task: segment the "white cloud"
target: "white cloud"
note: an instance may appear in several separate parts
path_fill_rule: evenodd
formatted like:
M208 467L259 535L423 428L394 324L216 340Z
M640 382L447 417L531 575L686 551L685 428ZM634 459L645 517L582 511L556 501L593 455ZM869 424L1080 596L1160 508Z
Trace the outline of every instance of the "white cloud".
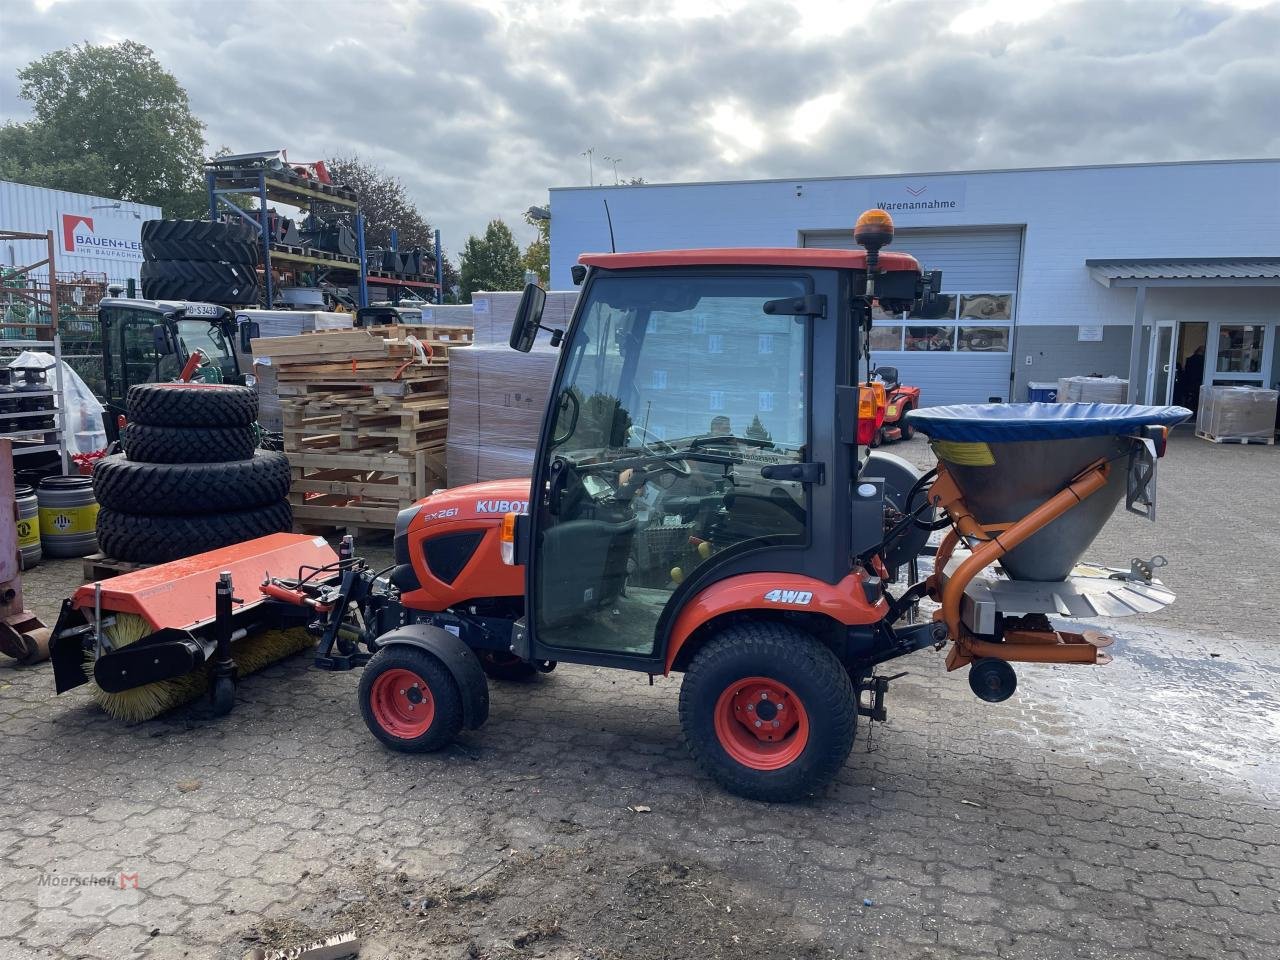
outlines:
M587 182L586 146L595 146L597 181L613 175L604 155L623 157L617 173L656 182L1280 154L1280 130L1270 92L1280 88L1280 6L1253 1L1109 2L841 0L658 0L625 4L607 0L328 0L302 9L295 0L57 0L1 0L6 66L0 69L0 119L26 119L28 106L17 98L16 66L70 43L130 37L148 45L187 89L213 148L225 145L239 151L286 146L298 160L356 151L401 177L453 252L491 217L504 217L522 239L533 236L518 215L531 204L547 202L546 188Z

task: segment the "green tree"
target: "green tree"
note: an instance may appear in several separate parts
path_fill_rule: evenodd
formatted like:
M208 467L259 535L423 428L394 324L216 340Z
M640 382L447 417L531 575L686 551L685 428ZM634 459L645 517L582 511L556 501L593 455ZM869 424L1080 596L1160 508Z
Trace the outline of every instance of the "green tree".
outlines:
M550 224L550 219L535 219L527 212L523 215L526 223L536 228L539 236L526 247L522 257L522 263L524 268L535 273L544 287L549 286L549 264L550 244L549 240Z
M470 235L460 255L460 281L462 302L469 303L473 292L480 290L498 291L519 289L523 286L524 270L521 254L509 228L501 219L494 219L489 222L483 236Z
M746 430L745 437L767 442L772 442L772 438L770 432L765 428L757 413L754 417L751 423Z
M361 213L365 216L365 238L367 247L390 247L391 230L396 230L399 249L419 247L434 254L434 229L410 197L402 181L372 162L354 154L349 156L336 156L326 161L327 168L334 181L355 192L359 200ZM459 285L458 272L445 255L442 264L446 300L453 286Z
M327 169L335 182L355 192L365 219L366 246L388 248L390 244L392 230L397 231L399 248L421 247L425 249L433 248L433 228L409 197L403 182L374 163L354 154L349 156L337 156L326 161Z
M206 208L202 171L205 145L202 122L192 114L186 91L144 45L128 40L109 45L79 44L47 54L19 70L20 96L32 104L33 118L25 123L9 123L0 128L0 178L53 188L159 205L169 217L195 217Z

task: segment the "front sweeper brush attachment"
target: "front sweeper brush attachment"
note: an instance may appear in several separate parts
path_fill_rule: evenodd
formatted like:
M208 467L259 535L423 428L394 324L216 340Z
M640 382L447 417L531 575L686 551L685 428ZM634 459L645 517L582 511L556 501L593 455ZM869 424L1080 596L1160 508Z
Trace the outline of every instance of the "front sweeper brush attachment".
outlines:
M1052 627L1048 617L1087 618L1154 612L1175 598L1152 574L1164 558L1135 559L1127 570L1078 564L1123 497L1130 511L1154 520L1156 503L1156 462L1164 454L1168 429L1191 415L1184 408L1105 404L1031 404L950 406L914 411L908 417L929 439L940 464L928 495L931 504L945 511L953 525L938 549L928 591L942 605L937 614L954 642L947 661L951 670L971 663L970 684L983 699L1002 700L1012 694L1016 681L1009 661L1094 664L1109 662L1103 649L1112 639L1094 631L1074 633Z
M298 577L337 566L337 555L322 538L290 534L277 534L81 587L64 605L50 644L58 694L93 680L93 699L114 717L131 721L146 720L209 693L216 714L230 710L238 678L315 644L306 627L311 615L292 604L282 604L262 595L257 586L270 571Z

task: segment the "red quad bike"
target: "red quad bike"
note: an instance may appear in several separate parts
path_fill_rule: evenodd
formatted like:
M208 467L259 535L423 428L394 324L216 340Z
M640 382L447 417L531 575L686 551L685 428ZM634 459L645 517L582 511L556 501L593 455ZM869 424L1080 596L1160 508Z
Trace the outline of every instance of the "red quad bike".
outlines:
M883 424L874 434L871 444L873 448L894 441L911 439L915 432L914 426L906 417L911 410L919 409L921 392L919 387L901 385L897 367L876 367L873 371L873 377L883 383L887 396L886 409Z
M1019 544L1063 514L1106 518L1125 491L1124 456L1109 447L1049 476L1046 457L1007 457L982 443L935 444L951 461L923 474L901 458L869 449L878 405L866 392L872 304L922 317L935 309L940 280L907 254L880 251L893 238L890 216L876 209L861 216L853 234L863 249L713 249L582 255L572 274L582 290L567 330L547 330L560 352L531 476L441 490L400 513L394 538L394 566L375 573L345 539L337 554L322 539L284 533L86 587L65 603L52 645L58 691L86 682L87 660L99 685L116 691L209 665L226 695L237 674L230 642L243 631L306 623L318 638L315 663L326 669L363 668L358 703L372 735L396 751L436 751L488 718L488 678L520 679L568 662L659 675L682 673L678 715L695 762L723 787L746 797L780 802L808 795L835 778L850 752L858 719L885 720L885 694L894 676L877 675L878 666L927 647L950 646L948 668L970 667L970 685L985 700L1000 701L1014 693L1012 662L1098 663L1105 637L1058 632L1044 616L1043 596L1074 604L1082 587L977 577L1023 552L1044 559L1063 538ZM543 290L528 286L513 324L511 347L527 352L542 329ZM157 632L130 645L111 650L100 628L118 609L140 612ZM1127 610L1160 608L1173 594L1102 574L1103 591L1127 591ZM932 531L950 527L928 579L895 585L898 568L911 569ZM926 594L940 602L935 618L918 623L912 612ZM1043 486L1043 495L997 485L1000 480ZM1058 563L1027 579L1063 579ZM254 596L247 581L272 570ZM981 471L1010 459L1019 469ZM1093 536L1072 539L1083 551Z

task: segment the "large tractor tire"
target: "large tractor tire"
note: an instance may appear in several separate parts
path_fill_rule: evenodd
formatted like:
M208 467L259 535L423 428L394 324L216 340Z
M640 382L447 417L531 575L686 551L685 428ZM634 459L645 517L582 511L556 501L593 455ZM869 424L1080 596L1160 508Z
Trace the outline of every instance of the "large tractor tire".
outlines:
M242 511L269 506L287 499L291 478L289 460L283 452L256 451L251 458L226 462L171 464L134 462L119 454L101 459L94 468L93 485L95 497L102 508L127 513L145 513L149 515L188 515L194 507L204 512Z
M292 526L291 508L286 502L252 510L199 515L173 516L148 516L126 513L104 508L98 511L97 536L102 552L115 559L145 563L166 562L275 533L289 531ZM192 491L192 503L199 506L199 491Z
M721 631L696 653L682 682L679 705L681 722L690 751L700 766L727 791L755 800L782 802L807 796L826 786L840 770L852 747L857 715L857 699L848 672L832 651L809 634L785 624L763 621L737 624Z
M391 645L377 652L363 669L359 685L359 702L366 725L377 739L392 749L404 752L430 752L440 750L452 743L461 729L464 719L461 693L450 671L435 657L423 650L401 645Z
M129 389L126 406L127 422L156 426L187 427L240 427L252 425L258 417L258 397L254 388L227 384L179 383L150 383L134 385Z
M257 440L257 432L253 426L229 427L171 427L129 423L121 430L121 445L128 459L139 463L174 464L208 463L250 459L253 455ZM192 506L199 505L199 490L192 490Z
M172 260L148 260L143 263L140 270L143 298L159 300L182 300L241 305L257 302L259 293L255 268L251 265L200 261Z
M261 258L257 232L247 224L183 220L156 220L143 223L141 237L144 259L149 260L209 261L256 265Z

